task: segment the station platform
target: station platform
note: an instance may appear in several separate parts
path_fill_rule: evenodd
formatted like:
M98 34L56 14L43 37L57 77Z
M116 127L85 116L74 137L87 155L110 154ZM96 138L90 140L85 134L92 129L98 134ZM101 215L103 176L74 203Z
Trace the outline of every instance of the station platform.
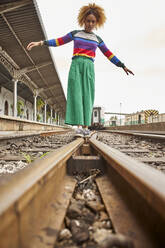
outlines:
M17 139L25 137L41 135L46 136L46 135L59 134L67 132L67 131L66 127L65 129L61 128L62 129L54 130L56 129L49 131L0 131L0 141L12 139ZM70 130L68 127L68 131Z
M59 125L44 123L37 122L19 118L15 118L11 116L0 115L0 133L3 135L8 135L12 130L13 134L14 135L15 135L23 131L30 132L42 131L42 132L46 131L50 131L54 130L58 131L64 130L70 128L69 126L65 125Z

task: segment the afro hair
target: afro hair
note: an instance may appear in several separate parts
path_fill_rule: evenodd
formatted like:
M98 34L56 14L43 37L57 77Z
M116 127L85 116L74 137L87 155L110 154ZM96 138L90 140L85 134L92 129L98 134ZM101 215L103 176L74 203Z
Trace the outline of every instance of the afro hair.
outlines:
M78 22L81 27L84 25L85 19L89 14L93 14L96 18L97 22L96 24L96 28L103 26L106 20L106 16L105 15L104 10L103 8L99 6L94 3L90 3L92 4L89 4L80 8L79 14L78 17Z

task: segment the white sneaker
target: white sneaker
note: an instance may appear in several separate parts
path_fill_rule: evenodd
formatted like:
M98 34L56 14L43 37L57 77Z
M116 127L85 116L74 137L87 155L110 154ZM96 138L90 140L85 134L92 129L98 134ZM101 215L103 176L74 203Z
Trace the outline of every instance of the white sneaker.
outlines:
M84 136L89 136L91 132L90 131L89 129L84 129L83 132Z
M84 134L83 129L79 128L77 128L76 131L76 137L84 137Z

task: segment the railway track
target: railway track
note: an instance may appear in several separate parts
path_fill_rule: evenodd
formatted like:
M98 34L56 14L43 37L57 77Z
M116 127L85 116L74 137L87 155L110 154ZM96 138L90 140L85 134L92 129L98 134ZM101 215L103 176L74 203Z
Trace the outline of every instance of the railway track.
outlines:
M74 133L68 130L64 131L58 131L38 132L23 132L23 134L18 133L10 134L0 137L0 184L2 179L2 174L4 179L4 174L11 174L15 173L19 170L27 166L34 160L39 157L43 157L49 152L58 148L74 140Z
M125 132L117 131L113 132L105 131L106 132L101 132L99 133L97 138L104 143L114 148L119 150L129 156L132 157L137 160L150 165L150 166L159 170L164 173L165 173L165 135L163 135L163 132L154 132L154 134L150 132L143 132L141 133L133 131L123 131Z
M42 158L38 158L27 168L19 172L6 183L0 186L0 240L1 248L28 248L39 247L43 248L50 247L70 247L74 248L79 247L103 247L101 248L110 247L163 248L165 243L164 233L165 221L165 185L164 174L142 163L135 160L115 149L111 148L97 140L94 134L89 140L80 138L56 150L51 152Z
M136 130L125 130L121 131L117 130L102 130L102 132L109 133L114 133L124 135L128 135L141 138L146 139L160 141L165 141L165 132L163 131L144 131L138 130L140 131Z

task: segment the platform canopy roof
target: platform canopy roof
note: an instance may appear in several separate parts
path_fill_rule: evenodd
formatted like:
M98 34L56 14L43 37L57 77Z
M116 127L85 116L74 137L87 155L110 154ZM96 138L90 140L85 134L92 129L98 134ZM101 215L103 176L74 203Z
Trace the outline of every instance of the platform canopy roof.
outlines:
M5 87L10 90L12 86L12 80L18 80L18 95L32 102L33 100L32 94L28 93L31 92L38 95L57 111L65 114L66 99L51 52L48 47L44 46L35 48L30 51L26 51L27 44L32 41L38 41L47 39L46 35L37 4L35 0L0 0L0 85Z

